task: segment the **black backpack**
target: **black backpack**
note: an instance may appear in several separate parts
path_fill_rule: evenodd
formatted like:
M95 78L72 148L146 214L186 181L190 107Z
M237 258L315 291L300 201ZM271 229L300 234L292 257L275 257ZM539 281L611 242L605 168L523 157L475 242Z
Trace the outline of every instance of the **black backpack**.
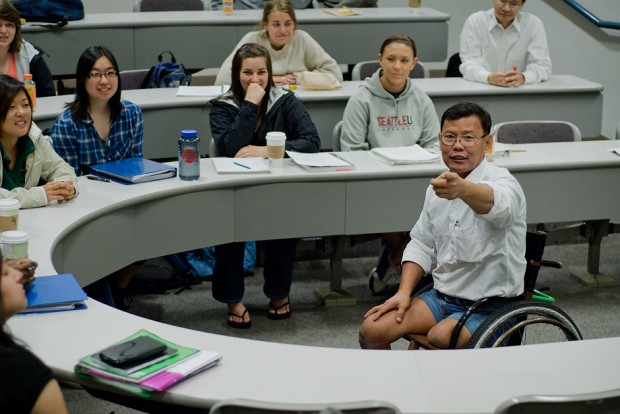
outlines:
M184 85L190 85L191 81L191 73L187 71L182 64L176 63L176 59L172 52L168 51L163 51L157 56L158 63L150 69L141 88L157 88L178 87ZM170 62L163 62L163 55L167 53L170 55Z

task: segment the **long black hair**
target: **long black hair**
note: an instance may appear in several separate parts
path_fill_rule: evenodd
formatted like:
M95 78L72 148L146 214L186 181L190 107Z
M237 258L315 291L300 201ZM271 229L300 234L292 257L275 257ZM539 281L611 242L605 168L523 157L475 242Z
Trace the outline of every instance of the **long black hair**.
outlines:
M268 50L262 46L254 43L246 43L237 50L232 60L231 87L234 102L240 107L246 96L240 81L240 74L243 62L247 58L256 58L261 57L265 59L268 75L268 82L265 88L265 95L260 104L258 116L257 130L259 128L266 113L269 99L270 92L271 88L275 86L272 77L272 63Z
M72 119L76 122L80 122L86 118L88 110L89 98L86 88L86 83L89 79L89 75L97 60L102 57L108 58L117 74L118 87L115 93L108 102L111 112L111 121L114 122L119 117L123 107L121 101L121 80L119 75L119 67L115 58L109 49L103 46L91 46L83 52L78 61L76 69L76 92L74 100L66 105L71 109L71 113Z

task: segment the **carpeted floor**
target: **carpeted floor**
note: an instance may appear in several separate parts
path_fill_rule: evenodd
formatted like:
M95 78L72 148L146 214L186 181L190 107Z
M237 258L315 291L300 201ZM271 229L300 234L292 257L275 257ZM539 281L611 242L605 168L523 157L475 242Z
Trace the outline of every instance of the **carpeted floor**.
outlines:
M367 287L367 272L374 266L380 246L377 239L348 250L349 258L345 259L343 284L357 299L357 305L341 307L324 307L314 294L314 288L329 287L329 261L320 257L313 260L297 261L295 269L295 277L290 297L293 310L292 318L282 321L271 321L266 316L268 299L262 294L262 269L258 268L254 276L246 278L245 303L251 314L253 325L250 330L235 330L226 325L226 306L213 300L210 282L204 282L178 294L170 293L164 295L148 294L135 294L129 311L134 314L182 327L224 335L293 344L346 348L358 348L356 331L365 311L385 298L372 295ZM620 336L620 318L615 317L620 313L620 234L604 238L601 253L601 272L615 280L618 286L599 288L588 288L570 275L570 271L585 271L587 255L587 244L582 239L546 246L545 258L563 261L565 265L561 270L545 268L541 270L538 287L549 287L548 293L556 298L556 304L571 316L586 339ZM115 414L139 412L93 398L83 390L62 387L70 413ZM170 266L160 258L147 261L139 277L169 277ZM395 345L394 349L406 349L407 344L403 341Z

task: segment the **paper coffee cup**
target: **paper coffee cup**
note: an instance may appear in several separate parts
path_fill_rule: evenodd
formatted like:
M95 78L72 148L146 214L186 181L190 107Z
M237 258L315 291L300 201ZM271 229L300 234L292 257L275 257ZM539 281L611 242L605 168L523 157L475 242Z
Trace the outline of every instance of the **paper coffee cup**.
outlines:
M276 167L280 167L283 165L283 161L285 150L286 133L280 132L275 131L273 132L268 132L266 136L267 146L268 152L268 156L271 166Z
M4 231L0 237L0 241L2 242L2 248L4 259L11 259L28 258L28 248L29 234L24 231L14 230L12 231Z
M18 228L19 212L20 204L19 200L13 199L0 199L0 232L10 231L19 229Z

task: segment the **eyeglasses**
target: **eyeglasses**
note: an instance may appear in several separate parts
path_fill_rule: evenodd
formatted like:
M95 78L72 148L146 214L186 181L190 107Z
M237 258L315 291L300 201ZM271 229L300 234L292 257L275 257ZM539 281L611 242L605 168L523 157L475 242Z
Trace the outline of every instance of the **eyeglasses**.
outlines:
M90 72L87 76L91 79L95 79L99 80L103 77L106 77L106 79L112 79L117 77L117 72L114 70L110 70L102 73L100 72Z
M490 134L486 134L478 138L470 135L458 136L448 133L446 134L440 134L440 137L443 144L447 146L451 146L455 145L458 140L463 147L471 147L475 145L477 141L485 137Z
M498 0L498 2L502 7L507 6L508 6L512 9L516 9L522 6L522 2L516 1L502 0Z

